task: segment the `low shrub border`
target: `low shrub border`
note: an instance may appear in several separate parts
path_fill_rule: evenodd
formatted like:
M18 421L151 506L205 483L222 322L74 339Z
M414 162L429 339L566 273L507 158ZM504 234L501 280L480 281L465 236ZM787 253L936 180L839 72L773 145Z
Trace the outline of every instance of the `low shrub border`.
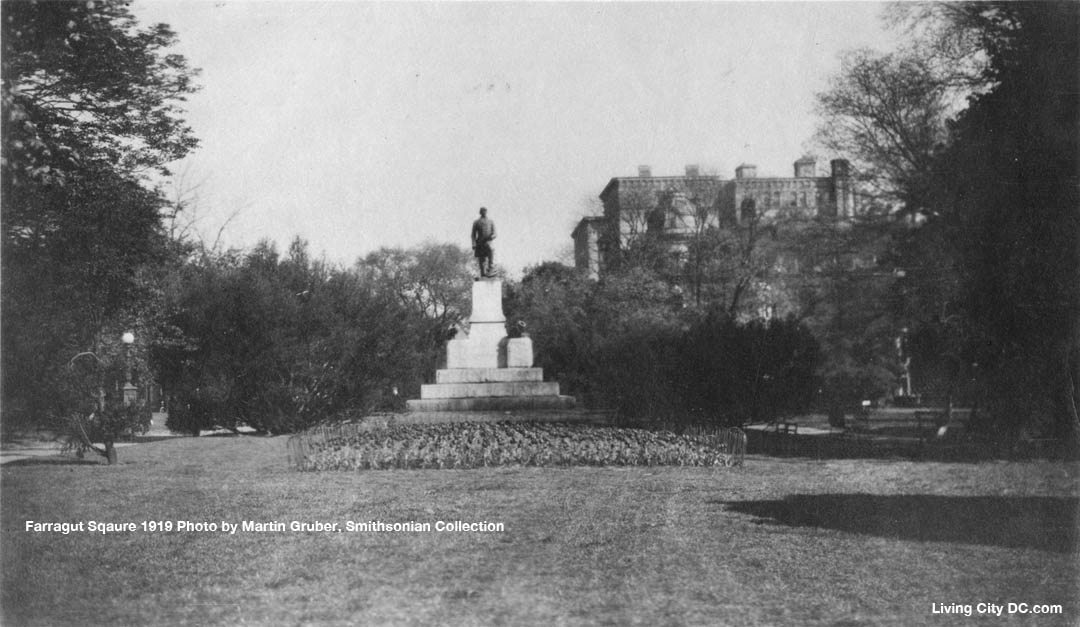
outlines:
M290 465L301 470L354 470L422 468L473 468L491 466L641 466L668 465L691 466L733 466L742 464L746 436L736 428L713 434L677 435L672 432L586 424L501 422L497 423L457 423L389 425L349 424L321 428L289 439Z

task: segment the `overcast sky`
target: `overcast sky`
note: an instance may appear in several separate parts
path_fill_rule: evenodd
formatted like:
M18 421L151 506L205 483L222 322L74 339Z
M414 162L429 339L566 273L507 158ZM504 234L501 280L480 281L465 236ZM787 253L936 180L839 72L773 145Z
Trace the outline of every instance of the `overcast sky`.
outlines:
M199 187L199 229L211 240L229 215L239 212L222 233L226 245L245 247L269 237L283 250L296 235L308 240L314 254L345 265L382 246L412 246L430 239L468 245L469 227L482 205L497 224L496 261L518 277L523 267L549 259L569 261L570 232L611 177L636 175L637 165L650 164L654 176L682 174L687 163L730 178L739 162L756 163L760 175L791 176L793 162L809 149L814 126L813 95L839 67L838 52L857 46L888 48L895 35L883 28L880 3L821 2L601 3L402 3L137 0L133 8L142 23L166 22L179 33L177 51L202 71L200 92L189 98L186 117L202 144L180 167Z

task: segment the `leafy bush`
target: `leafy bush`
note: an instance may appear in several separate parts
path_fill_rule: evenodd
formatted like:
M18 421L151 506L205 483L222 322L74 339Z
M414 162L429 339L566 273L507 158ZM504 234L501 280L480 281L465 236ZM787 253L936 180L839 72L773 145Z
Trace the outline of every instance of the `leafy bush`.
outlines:
M155 355L162 383L171 395L169 428L189 432L218 427L234 429L242 424L270 433L296 432L346 409L369 411L402 408L403 398L416 397L424 377L435 369L447 321L455 316L440 304L439 316L433 317L430 304L420 307L391 287L390 279L365 267L338 269L308 258L305 243L298 239L283 258L271 244L263 244L244 256L211 256L183 268L170 293L171 322L181 339L171 345L162 345Z
M169 409L166 427L172 431L198 436L201 431L214 429L219 423L218 416L227 415L228 388L210 383L193 387L184 391L174 399Z
M684 377L688 374L681 369L683 335L678 329L641 325L604 342L598 349L596 377L600 395L607 405L618 410L620 414L631 417L668 415L685 410Z
M808 330L793 320L752 321L743 325L723 315L705 317L684 331L665 326L640 326L610 340L601 347L597 377L610 405L627 417L682 417L689 420L731 425L773 420L807 411L813 401L816 382L814 371L818 358L818 345Z
M115 443L121 439L146 432L150 426L152 415L150 409L143 403L124 404L111 400L106 403L104 409L90 413L74 412L65 417L64 426L67 443L65 448L76 452L81 457L84 452L94 452L106 458L111 465L117 462ZM96 447L94 443L103 443L103 448Z
M686 401L689 409L720 416L722 422L729 424L769 421L805 412L813 401L816 387L815 370L819 357L818 343L806 328L793 319L756 320L741 325L725 315L708 316L690 329L684 337L678 367L685 380Z
M538 365L564 385L567 392L584 397L587 405L616 409L624 418L702 422L732 425L787 416L808 410L818 384L814 374L820 355L819 345L807 328L792 319L740 323L724 313L703 313L684 306L684 293L648 269L633 266L596 282L584 278L573 269L550 262L530 269L507 301L510 314L526 321L533 333Z
M120 333L108 333L100 335L96 352L85 351L76 355L57 373L52 393L50 420L67 437L67 448L79 453L94 452L107 458L110 464L117 462L115 442L145 432L150 426L151 410L144 402L124 398L124 387L147 378L144 360L131 358L130 351L122 345Z

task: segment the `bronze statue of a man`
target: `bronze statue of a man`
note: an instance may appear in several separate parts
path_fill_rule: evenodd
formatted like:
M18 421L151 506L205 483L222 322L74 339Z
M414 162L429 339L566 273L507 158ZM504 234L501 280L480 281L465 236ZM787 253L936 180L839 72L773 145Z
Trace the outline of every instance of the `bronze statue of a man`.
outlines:
M481 278L491 278L495 276L493 261L493 250L490 242L496 238L495 223L487 217L487 208L481 207L479 211L480 217L473 222L471 235L472 247L478 262Z

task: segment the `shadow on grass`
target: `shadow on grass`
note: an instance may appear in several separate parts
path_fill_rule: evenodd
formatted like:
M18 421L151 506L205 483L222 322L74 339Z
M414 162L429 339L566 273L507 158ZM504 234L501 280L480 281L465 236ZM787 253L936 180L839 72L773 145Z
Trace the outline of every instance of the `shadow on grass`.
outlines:
M1025 497L849 494L818 494L814 495L792 495L780 500L754 501L710 501L709 504L722 504L730 511L756 516L759 523L830 529L853 533L924 542L948 542L996 546L1008 548L1029 548L1067 554L1077 549L1079 500L1075 497Z
M134 443L147 443L165 441L193 437L187 434L155 434L153 435L140 435L136 436L126 441Z
M58 455L51 455L49 456L40 456L28 457L7 462L2 465L5 467L46 465L53 466L76 465L84 466L87 465L106 465L103 457L100 462L92 459L81 459Z
M826 435L780 434L755 430L747 430L747 450L749 454L783 457L807 457L817 459L891 459L899 458L949 463L969 463L994 459L1027 460L1072 460L1075 453L1070 451L1063 440L1038 440L1009 446L999 443L968 440L936 439L931 431L923 431L925 438L921 441L909 433L884 428L865 431L860 429Z

